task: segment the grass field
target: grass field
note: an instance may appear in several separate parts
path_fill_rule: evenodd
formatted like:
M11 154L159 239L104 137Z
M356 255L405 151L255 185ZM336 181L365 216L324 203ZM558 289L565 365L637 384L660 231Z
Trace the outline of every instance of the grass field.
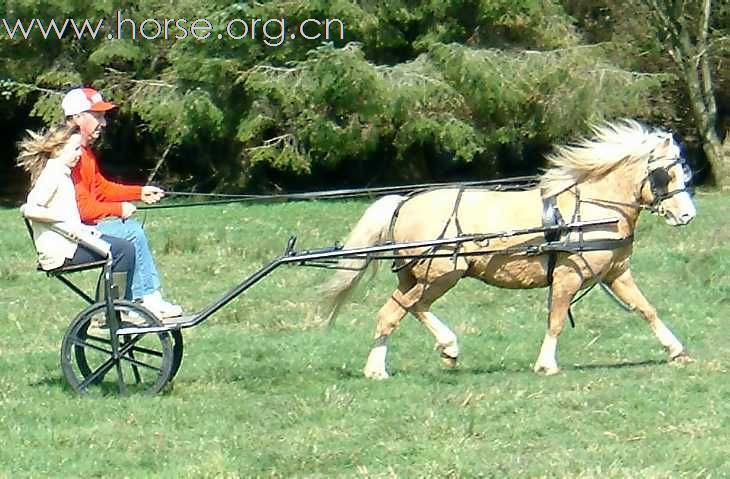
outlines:
M662 349L640 317L626 313L596 289L574 308L578 328L565 330L560 343L560 375L541 377L531 372L545 328L545 291L504 291L466 280L434 306L434 311L459 334L462 356L458 370L443 370L428 333L409 317L392 339L389 368L393 378L380 382L363 379L361 371L371 344L375 314L395 283L387 267L359 292L331 331L320 324L315 287L328 277L328 271L291 267L280 269L202 325L185 331L185 359L171 391L161 396L91 399L74 396L60 376L59 347L66 325L85 304L60 284L36 272L32 249L17 209L0 210L0 322L0 477L454 477L683 478L730 476L730 382L728 378L730 299L730 196L707 191L696 196L700 216L686 228L671 228L658 218L645 215L638 230L633 265L636 280L672 330L686 345L697 362L687 365L668 364ZM369 203L351 202L196 207L149 212L145 224L165 280L166 295L181 302L189 312L201 309L284 249L289 234L298 233L300 248L326 246L343 237Z

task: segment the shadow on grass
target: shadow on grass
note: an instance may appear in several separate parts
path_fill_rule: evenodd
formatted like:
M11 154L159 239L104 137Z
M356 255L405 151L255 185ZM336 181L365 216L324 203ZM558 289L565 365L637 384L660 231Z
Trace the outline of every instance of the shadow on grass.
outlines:
M63 376L48 376L28 384L34 387L48 387L57 389L72 396L80 396L92 398L97 397L118 397L147 395L146 391L132 391L125 394L121 394L116 382L107 382L97 385L92 385L87 393L81 394L70 386ZM174 381L170 381L165 386L156 396L162 396L170 394L174 389Z
M280 385L295 384L292 378L308 374L322 379L327 378L345 381L354 381L367 380L360 369L323 366L321 370L300 371L285 368L264 370L258 369L245 372L227 372L223 371L212 379L208 376L193 378L183 382L198 383L217 381L223 384L245 383L250 390L266 390ZM538 375L533 372L532 365L528 364L523 367L517 366L494 365L490 366L448 369L444 369L437 371L402 371L397 368L389 371L392 379L412 377L426 377L432 381L452 384L461 377L501 374L522 375ZM635 368L664 365L669 363L665 360L646 360L644 361L632 361L609 364L576 364L561 368L564 372L569 371Z
M198 376L186 377L181 380L177 378L176 382L189 385L199 385L214 382L222 385L229 384L245 384L246 389L250 391L267 391L277 387L295 386L301 383L301 377L306 376L312 382L328 383L333 380L340 381L356 381L365 379L360 370L333 366L322 365L321 368L316 368L304 370L287 367L276 368L270 367L264 368L260 367L242 370L232 370L224 368L209 371Z
M483 367L479 367L448 369L443 370L443 373L448 376L477 375L506 374L535 374L531 364L524 367L509 367L502 365L498 365ZM581 370L614 369L635 368L651 366L656 366L669 364L668 360L654 360L630 361L608 364L575 364L561 368L562 371Z
M610 364L588 364L584 365L576 364L572 365L571 369L576 370L610 369L616 369L663 365L669 364L668 360L645 360L643 361L632 361Z
M52 387L60 389L67 392L72 392L72 390L66 381L62 376L48 376L35 381L28 384L34 387L40 386L47 387Z

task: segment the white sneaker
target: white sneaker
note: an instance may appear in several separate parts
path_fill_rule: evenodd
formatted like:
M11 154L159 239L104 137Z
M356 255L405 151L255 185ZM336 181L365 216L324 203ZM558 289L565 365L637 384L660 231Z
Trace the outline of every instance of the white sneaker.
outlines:
M142 300L142 306L148 309L161 319L182 316L182 310L181 306L167 302L162 297L159 291L156 291L149 295L145 295Z

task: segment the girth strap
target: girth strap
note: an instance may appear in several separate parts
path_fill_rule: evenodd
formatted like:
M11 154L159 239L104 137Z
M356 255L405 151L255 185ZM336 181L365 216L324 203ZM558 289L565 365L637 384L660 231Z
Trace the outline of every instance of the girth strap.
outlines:
M552 231L545 231L546 243L532 246L527 248L527 254L547 254L548 311L552 311L552 288L558 252L573 253L579 253L593 251L602 251L619 249L633 243L633 235L623 238L595 239L585 240L579 231L579 241L561 241L561 237L564 231L563 229L554 227L565 224L556 203L555 196L547 197L543 196L542 221L544 228L553 227ZM568 313L571 327L575 328L575 322L570 307ZM610 293L609 289L597 278L597 283ZM576 214L578 214L579 200L576 206ZM584 295L571 302L572 305Z
M542 211L542 226L548 228L563 225L564 221L558 208L555 195L546 197L541 194L543 206ZM552 309L552 292L554 273L557 260L557 250L550 250L547 260L547 272L548 294L547 300L548 308L548 329L549 327L549 316ZM562 231L558 228L546 229L544 235L547 243L538 246L538 250L547 245L558 243L562 235ZM568 313L571 327L575 328L575 324L570 307Z
M547 242L550 243L557 242L560 238L562 234L561 229L553 227L564 225L564 221L557 206L555 195L548 197L542 196L543 207L542 210L542 224L546 229L544 235ZM553 252L548 255L547 274L547 279L548 285L552 285L554 269L557 261L557 254Z
M542 223L544 227L553 227L563 225L564 221L557 206L555 195L548 197L542 197L543 206L542 211ZM560 239L561 233L560 229L556 228L545 231L545 241L552 242Z

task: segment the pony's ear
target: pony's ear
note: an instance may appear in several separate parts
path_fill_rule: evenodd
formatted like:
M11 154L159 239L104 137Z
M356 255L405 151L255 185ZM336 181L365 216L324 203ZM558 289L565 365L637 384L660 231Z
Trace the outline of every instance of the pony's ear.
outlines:
M672 137L671 136L667 136L655 149L656 152L660 154L665 154L669 153L673 143Z

